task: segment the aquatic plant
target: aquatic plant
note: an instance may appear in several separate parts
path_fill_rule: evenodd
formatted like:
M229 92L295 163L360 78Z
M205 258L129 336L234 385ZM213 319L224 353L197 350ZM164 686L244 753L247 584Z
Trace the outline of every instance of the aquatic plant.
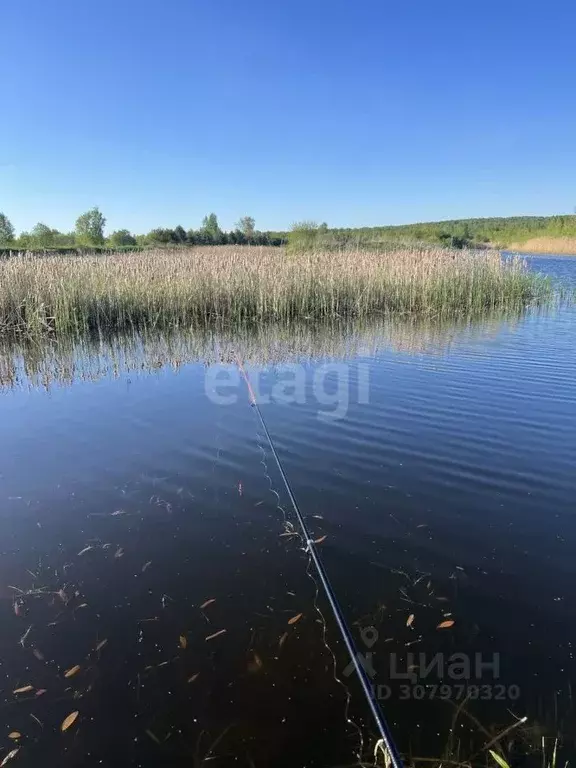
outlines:
M520 258L505 258L496 252L403 249L381 254L369 251L288 254L278 248L225 246L211 248L183 249L68 257L19 255L0 262L0 332L15 332L35 335L48 332L77 334L93 330L130 330L146 328L201 327L223 322L231 324L274 320L315 319L367 316L371 314L410 314L434 317L449 315L477 316L495 309L519 307L550 300L554 289L546 279L531 272Z

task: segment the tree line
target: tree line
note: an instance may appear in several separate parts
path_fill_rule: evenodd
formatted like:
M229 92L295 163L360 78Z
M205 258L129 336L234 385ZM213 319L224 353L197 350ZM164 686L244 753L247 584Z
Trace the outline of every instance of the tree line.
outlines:
M199 245L288 245L297 250L314 250L356 247L379 248L401 244L405 245L426 244L456 248L489 246L504 248L514 243L522 243L534 237L576 237L576 215L535 216L465 219L392 226L353 228L329 228L326 223L318 224L309 220L294 224L289 232L257 231L254 218L243 216L231 231L222 231L215 213L207 214L198 229L186 229L180 225L174 228L156 228L145 234L136 235L124 228L105 235L106 219L100 210L96 207L78 216L73 232L63 233L42 223L17 236L11 223L5 214L0 213L0 249L12 248L16 250L42 250L74 248L103 248L124 249L160 246Z
M504 248L514 243L522 243L534 237L576 237L576 215L556 215L554 216L533 216L477 218L418 223L406 225L358 228L326 228L326 225L318 225L305 222L292 228L296 238L305 241L315 240L317 246L322 244L326 247L343 247L352 245L365 246L376 246L397 243L413 244L420 243L456 248L491 246L499 248ZM290 238L291 242L294 236L291 232Z
M75 228L72 232L64 233L41 222L37 224L29 231L23 231L17 236L11 222L5 214L0 213L0 247L18 250L42 250L76 248L130 248L177 245L220 245L227 244L250 245L268 245L279 246L285 243L285 233L277 232L263 232L256 229L254 217L243 216L231 231L222 231L215 213L211 213L204 217L200 228L186 230L180 224L174 228L156 228L145 234L134 234L126 229L120 229L105 235L106 219L97 206L79 216L75 223Z

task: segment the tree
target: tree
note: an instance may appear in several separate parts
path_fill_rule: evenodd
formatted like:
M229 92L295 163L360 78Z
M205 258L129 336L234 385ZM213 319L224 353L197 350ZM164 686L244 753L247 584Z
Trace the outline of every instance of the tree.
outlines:
M126 229L122 229L113 232L109 238L110 245L117 247L128 246L132 246L136 245L136 238Z
M182 226L178 225L174 230L174 234L176 242L184 244L187 240L186 232Z
M222 234L219 225L217 217L215 213L211 213L203 218L201 233L202 232L206 241L207 242L220 243Z
M24 251L29 250L32 246L32 238L29 232L23 230L15 241L15 245L17 249Z
M12 224L6 215L0 212L0 246L5 245L11 242L14 238L15 231Z
M76 233L79 244L84 245L102 245L104 242L104 228L106 223L106 219L97 207L96 207L79 216L76 222Z
M176 238L174 230L165 228L157 228L148 233L147 238L151 243L164 244L168 244L174 242L176 242Z
M238 231L239 231L244 235L245 239L249 242L253 239L255 231L255 218L248 216L243 216L238 222L236 226Z
M42 248L47 248L54 245L55 235L60 234L55 230L40 222L39 221L33 228L31 232L31 242L33 247Z

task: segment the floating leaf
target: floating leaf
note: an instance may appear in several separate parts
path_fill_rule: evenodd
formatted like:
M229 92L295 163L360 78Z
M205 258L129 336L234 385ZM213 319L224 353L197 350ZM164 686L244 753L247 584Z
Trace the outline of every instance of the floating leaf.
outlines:
M71 668L65 671L64 676L66 678L70 678L72 677L79 672L81 668L80 665L76 665Z
M180 647L183 649L186 649L187 645L187 639L184 635L180 635L179 640Z
M87 552L93 549L93 547L92 545L88 545L79 552L78 551L78 556L81 556Z
M34 687L31 685L27 685L22 687L21 687L14 690L13 693L16 694L26 693L34 690Z
M411 627L415 618L415 614L410 614L407 619L406 624L407 627Z
M4 768L2 767L17 754L19 750L19 748L14 748L16 749L11 750L4 758L0 764L0 768Z
M201 611L202 610L204 609L216 601L216 598L211 598L207 600L200 606Z
M314 544L319 544L323 542L327 537L327 535L323 535L323 536L313 541Z
M437 627L437 629L446 629L451 627L455 624L454 620L449 619L449 620L442 621Z
M35 696L38 697L42 695L47 692L47 689L38 689L36 692Z
M22 734L21 733L17 731L13 731L8 734L8 738L13 739L17 739L21 738Z
M70 728L77 718L79 714L79 711L74 711L68 715L64 720L61 725L61 731L63 732Z
M97 651L99 651L107 644L108 640L106 639L104 639L98 643L95 649Z
M197 679L199 675L199 673L196 673L189 677L187 681L189 683L195 682L194 681Z
M226 629L222 629L217 632L206 637L205 640L208 641L217 637L227 632L227 630Z
M292 625L299 621L303 616L303 613L298 613L298 614L289 619L288 622L289 625Z

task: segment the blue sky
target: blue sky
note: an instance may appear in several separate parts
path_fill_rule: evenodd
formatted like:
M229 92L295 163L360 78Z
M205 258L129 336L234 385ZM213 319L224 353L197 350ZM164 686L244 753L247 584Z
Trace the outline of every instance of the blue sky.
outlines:
M214 210L226 229L242 215L253 215L260 229L287 228L295 219L315 219L336 226L376 225L471 216L571 213L576 205L576 4L573 0L530 1L400 0L163 0L99 0L98 4L66 0L18 0L3 7L0 72L3 112L0 122L0 206L19 231L41 221L65 231L72 229L77 215L97 203L108 218L108 227L144 232L156 226L198 227L203 214Z

